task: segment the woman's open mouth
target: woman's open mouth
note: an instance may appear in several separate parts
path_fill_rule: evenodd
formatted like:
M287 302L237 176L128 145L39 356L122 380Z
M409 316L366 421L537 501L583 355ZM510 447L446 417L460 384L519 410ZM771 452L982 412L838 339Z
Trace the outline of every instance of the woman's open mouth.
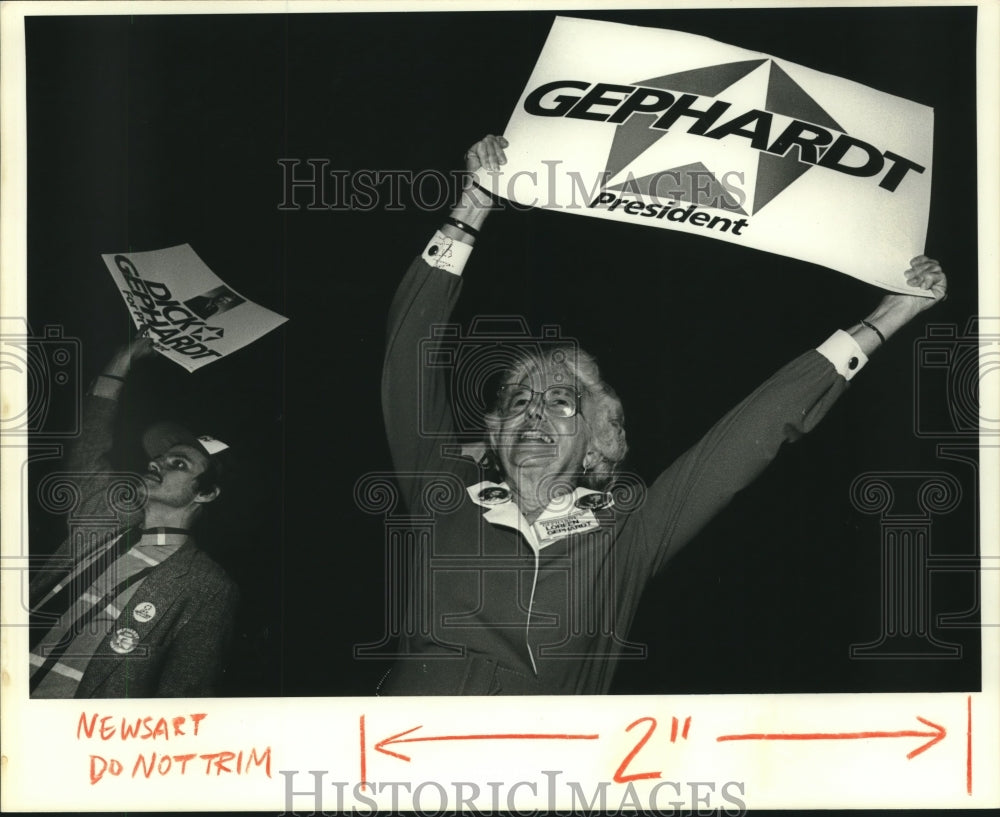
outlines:
M537 429L531 429L520 432L518 439L519 442L538 442L548 444L555 444L555 439L550 435Z

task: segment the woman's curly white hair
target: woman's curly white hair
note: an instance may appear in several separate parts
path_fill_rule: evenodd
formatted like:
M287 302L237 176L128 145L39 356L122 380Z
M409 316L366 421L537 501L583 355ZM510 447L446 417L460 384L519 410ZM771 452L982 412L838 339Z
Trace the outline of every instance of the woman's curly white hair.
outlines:
M628 449L626 440L623 406L613 388L602 379L596 358L576 346L559 344L523 354L504 373L503 382L519 382L524 378L541 371L559 374L563 371L568 380L576 383L577 390L591 399L584 423L590 433L588 448L598 456L582 476L579 482L586 487L601 490L610 482L624 460ZM491 440L501 423L500 417L492 412L485 417Z

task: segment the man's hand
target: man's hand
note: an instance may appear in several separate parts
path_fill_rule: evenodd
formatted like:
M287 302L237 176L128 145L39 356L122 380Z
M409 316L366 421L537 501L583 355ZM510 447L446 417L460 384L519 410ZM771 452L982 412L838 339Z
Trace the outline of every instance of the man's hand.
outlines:
M125 379L128 375L134 362L155 354L155 345L144 331L138 338L119 347L109 361L102 369L92 388L92 393L98 396L113 399L117 398L123 387Z
M144 329L136 339L132 343L127 345L131 362L153 356L157 348L157 344L148 336L148 329Z
M123 377L127 375L134 362L153 355L155 351L154 342L148 337L148 333L144 330L139 336L129 343L124 344L118 348L107 365L102 371L106 374Z

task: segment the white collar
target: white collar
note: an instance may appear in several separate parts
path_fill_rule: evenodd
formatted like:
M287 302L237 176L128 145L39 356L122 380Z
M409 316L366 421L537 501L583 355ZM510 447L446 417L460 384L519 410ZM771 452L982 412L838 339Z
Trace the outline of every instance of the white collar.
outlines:
M573 533L592 529L599 526L592 510L576 506L581 497L602 493L579 485L570 493L554 498L542 512L533 524L528 523L513 498L513 494L507 482L497 483L486 480L466 487L473 502L485 508L483 518L492 524L510 528L521 532L536 552L552 543ZM613 506L613 501L608 497L607 507ZM564 524L573 519L573 524Z

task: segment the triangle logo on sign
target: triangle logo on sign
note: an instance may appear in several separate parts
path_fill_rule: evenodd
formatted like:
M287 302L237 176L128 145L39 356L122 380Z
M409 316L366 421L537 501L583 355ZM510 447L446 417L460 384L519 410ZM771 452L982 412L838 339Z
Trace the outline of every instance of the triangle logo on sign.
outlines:
M605 178L611 180L626 172L629 178L605 189L631 192L658 198L666 197L746 215L742 201L737 201L728 186L720 181L720 175L731 168L711 167L704 161L688 161L653 173L644 172L637 177L628 172L632 165L671 132L650 127L658 120L658 114L635 112L616 129L606 161ZM761 110L844 132L836 120L771 59L761 58L693 69L634 82L634 86L715 98L756 71L765 71L763 98L758 102ZM753 178L751 213L755 214L772 201L814 165L800 160L796 151L790 151L785 157L757 151L756 167L749 173L737 173L740 179Z

